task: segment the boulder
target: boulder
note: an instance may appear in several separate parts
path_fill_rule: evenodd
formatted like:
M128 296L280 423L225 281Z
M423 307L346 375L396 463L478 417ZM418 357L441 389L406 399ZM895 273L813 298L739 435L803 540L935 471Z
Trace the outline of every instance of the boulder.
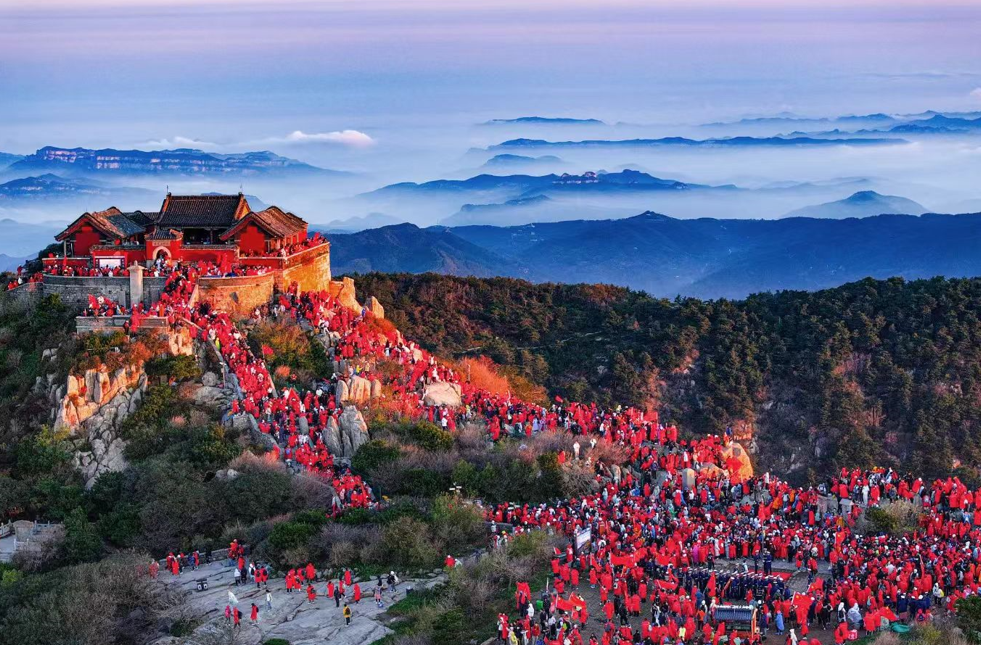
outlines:
M370 397L373 400L381 398L382 394L382 386L380 380L376 379L371 380Z
M215 408L220 408L224 407L226 395L224 389L217 387L211 387L203 385L195 389L192 395L194 401L199 404Z
M340 428L336 419L332 415L328 420L322 432L322 438L326 447L331 454L337 456L341 455L343 450L343 442L341 436Z
M444 382L436 382L428 385L425 389L423 396L423 401L426 406L436 406L459 407L462 403L462 391L459 384Z
M209 387L217 387L221 386L221 379L219 375L209 371L203 374L201 380L202 384Z
M378 300L374 296L370 296L366 302L366 309L373 314L374 318L385 319L385 312L384 308Z
M368 401L371 396L371 382L367 379L359 376L355 376L351 378L347 388L346 397L337 399L342 403L347 402L358 404L362 404Z
M336 384L336 398L337 402L342 403L347 400L349 395L347 382L344 380L339 380Z
M345 407L338 420L342 442L342 449L340 457L351 458L360 447L369 440L368 427L361 412L353 404Z

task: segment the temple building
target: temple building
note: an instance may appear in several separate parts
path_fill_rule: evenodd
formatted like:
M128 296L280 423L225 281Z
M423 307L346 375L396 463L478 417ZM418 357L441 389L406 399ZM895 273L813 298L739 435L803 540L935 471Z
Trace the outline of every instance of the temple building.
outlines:
M256 266L271 265L299 250L298 245L307 244L307 223L299 217L274 206L258 211L252 211L244 195L201 195L181 196L168 193L158 211L121 212L117 207L82 214L55 238L64 245L61 257L44 258L45 265L85 268L104 268L127 267L135 263L146 266L158 261L210 262L220 266Z

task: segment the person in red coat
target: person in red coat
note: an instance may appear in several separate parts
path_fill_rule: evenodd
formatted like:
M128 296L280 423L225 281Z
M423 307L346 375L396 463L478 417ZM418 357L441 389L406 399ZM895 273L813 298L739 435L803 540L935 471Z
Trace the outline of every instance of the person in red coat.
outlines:
M307 595L309 603L313 603L316 598L316 590L311 583L307 588Z

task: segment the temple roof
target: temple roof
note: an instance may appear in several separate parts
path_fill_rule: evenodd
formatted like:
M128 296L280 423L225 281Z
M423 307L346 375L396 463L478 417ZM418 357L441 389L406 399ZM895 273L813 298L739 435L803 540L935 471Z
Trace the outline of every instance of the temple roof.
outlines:
M220 238L225 241L229 240L249 223L253 223L272 237L283 238L306 232L307 223L301 218L273 205L259 212L252 212L245 198L241 193L236 195L166 196L159 212L141 211L123 212L114 206L102 211L85 212L55 237L59 242L68 238L87 222L105 237L116 239L126 239L146 233L148 239L160 240L175 239L182 236L182 229L212 229L222 231Z
M230 227L250 210L244 196L240 193L235 195L189 195L181 196L168 194L163 202L157 224L162 228L207 228L222 229Z
M254 224L274 237L281 238L305 231L306 222L294 214L284 211L274 205L264 210L256 212L250 212L239 220L219 237L223 240L228 240L250 223Z
M109 237L118 238L126 238L143 232L145 227L140 221L148 216L138 211L134 213L124 213L114 206L102 211L86 212L74 221L62 232L55 237L59 242L71 234L83 220L89 221L93 227Z
M172 229L157 229L147 234L145 239L152 240L174 240L182 238L183 234L179 231Z

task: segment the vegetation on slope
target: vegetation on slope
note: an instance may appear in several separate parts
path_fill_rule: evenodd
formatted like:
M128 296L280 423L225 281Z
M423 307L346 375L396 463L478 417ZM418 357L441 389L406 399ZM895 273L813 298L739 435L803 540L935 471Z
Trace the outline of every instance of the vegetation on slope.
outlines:
M520 280L462 278L432 275L370 274L357 277L360 291L378 297L395 326L436 353L459 356L483 354L567 399L654 407L689 432L722 432L731 425L738 436L754 433L758 462L803 481L826 467L915 464L925 478L948 472L960 460L960 474L975 481L981 458L981 324L981 279L866 280L819 292L782 292L755 295L741 301L663 300L630 289L601 285L534 285Z

